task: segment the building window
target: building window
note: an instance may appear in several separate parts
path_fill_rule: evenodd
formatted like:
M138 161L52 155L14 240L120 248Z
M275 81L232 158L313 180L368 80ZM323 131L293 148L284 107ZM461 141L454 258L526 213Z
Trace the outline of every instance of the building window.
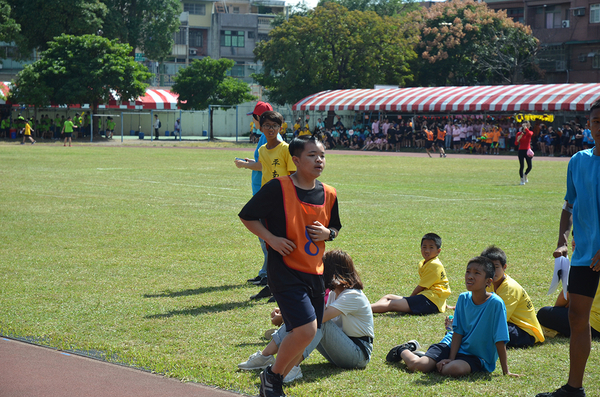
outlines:
M512 19L516 22L524 23L524 8L510 8L508 9L507 10L507 16Z
M255 32L253 31L248 31L248 39L254 39L255 37Z
M234 65L230 71L230 75L231 77L244 78L245 76L245 66L243 62L239 62L235 65Z
M226 30L221 32L221 46L226 47L244 47L245 31L234 31Z
M600 54L597 50L595 54L592 58L592 68L596 69L600 69Z
M591 5L590 6L590 23L600 23L600 4L593 4Z
M549 72L562 71L566 70L568 63L567 54L564 46L560 45L554 46L542 46L539 55L539 64L540 68L545 70Z
M233 13L235 14L239 14L240 12L240 8L238 7L233 7Z
M205 15L206 13L205 5L203 4L189 3L185 3L183 4L184 12L189 12L189 14L194 15Z
M263 34L259 33L258 36L258 41L268 41L269 39L268 34Z
M203 47L203 36L202 31L196 30L190 30L189 35L189 45L192 47Z
M178 32L175 32L174 35L174 44L179 45L185 45L186 43L186 30L188 30L184 27L181 27Z
M545 10L546 23L545 28L550 29L561 28L562 26L561 11L559 7L553 6L548 6Z

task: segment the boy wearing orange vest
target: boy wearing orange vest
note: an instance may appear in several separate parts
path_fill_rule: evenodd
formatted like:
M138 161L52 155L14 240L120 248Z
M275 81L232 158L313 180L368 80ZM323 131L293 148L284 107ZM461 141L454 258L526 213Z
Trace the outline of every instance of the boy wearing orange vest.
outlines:
M325 249L325 241L333 241L341 227L335 189L317 180L325 166L324 145L313 136L293 138L289 150L297 170L294 174L272 179L246 204L239 214L241 221L253 233L268 243L268 284L279 306L287 328L292 330L281 343L275 364L266 368L260 375L261 383L259 395L269 397L285 396L282 389L283 379L299 361L303 352L313 339L321 323L324 310L323 254ZM258 219L265 219L266 228Z

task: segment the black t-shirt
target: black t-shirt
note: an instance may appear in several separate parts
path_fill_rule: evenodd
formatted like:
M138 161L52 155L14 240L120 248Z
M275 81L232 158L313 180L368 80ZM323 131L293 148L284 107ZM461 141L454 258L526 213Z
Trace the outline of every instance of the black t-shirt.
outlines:
M263 219L268 230L274 235L280 237L286 237L286 218L284 209L282 189L279 180L273 179L264 185L241 210L238 216L243 219L249 221ZM279 292L292 289L304 289L312 297L324 296L325 287L322 276L301 272L286 266L281 255L269 246L267 270L271 292ZM314 189L306 190L296 187L298 198L303 202L315 205L322 205L326 197L322 183L316 180ZM335 228L339 231L342 228L339 217L337 197L331 211L329 224L323 226Z

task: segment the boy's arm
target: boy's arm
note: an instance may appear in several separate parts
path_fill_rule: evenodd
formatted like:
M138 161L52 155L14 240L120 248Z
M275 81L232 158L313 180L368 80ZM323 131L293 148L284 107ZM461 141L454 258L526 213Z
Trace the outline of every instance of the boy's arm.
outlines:
M426 288L423 287L419 285L417 285L413 291L410 296L414 296L418 295L418 294L426 289Z
M498 341L500 342L496 342L496 347L500 361L502 370L504 375L507 375L515 377L519 377L522 375L516 374L514 374L509 371L507 361L507 356L506 345L504 341Z
M438 372L441 372L443 367L447 364L455 359L458 353L460 346L462 342L463 335L454 332L452 335L451 350L448 359L440 360L436 365Z
M569 233L571 229L572 223L572 205L566 201L561 214L559 228L559 236L556 249L553 254L554 257L557 258L561 256L567 256L568 250L567 246Z
M258 161L252 160L254 159L248 159L248 158L244 160L234 160L234 162L237 168L243 168L250 169L256 171L262 171L262 164Z
M296 247L292 241L282 237L278 237L272 234L260 221L256 220L249 221L244 219L240 218L241 221L246 227L249 230L254 234L264 240L268 245L274 249L283 256L289 255Z

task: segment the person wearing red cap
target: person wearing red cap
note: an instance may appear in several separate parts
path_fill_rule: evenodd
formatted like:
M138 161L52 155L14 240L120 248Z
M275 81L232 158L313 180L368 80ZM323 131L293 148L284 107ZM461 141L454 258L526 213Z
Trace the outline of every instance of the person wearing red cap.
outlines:
M259 238L264 257L263 265L256 277L248 280L248 282L255 285L264 286L264 287L258 294L251 296L251 299L259 299L271 296L270 290L267 284L267 248L265 242ZM273 111L273 107L268 102L259 101L256 105L252 113L255 127L260 131L260 116L266 111ZM258 171L252 170L252 194L255 195L260 189L262 185L262 172ZM261 133L254 154L254 161L259 162L259 148L267 143L267 140L265 135ZM278 133L277 139L280 141L284 141Z

